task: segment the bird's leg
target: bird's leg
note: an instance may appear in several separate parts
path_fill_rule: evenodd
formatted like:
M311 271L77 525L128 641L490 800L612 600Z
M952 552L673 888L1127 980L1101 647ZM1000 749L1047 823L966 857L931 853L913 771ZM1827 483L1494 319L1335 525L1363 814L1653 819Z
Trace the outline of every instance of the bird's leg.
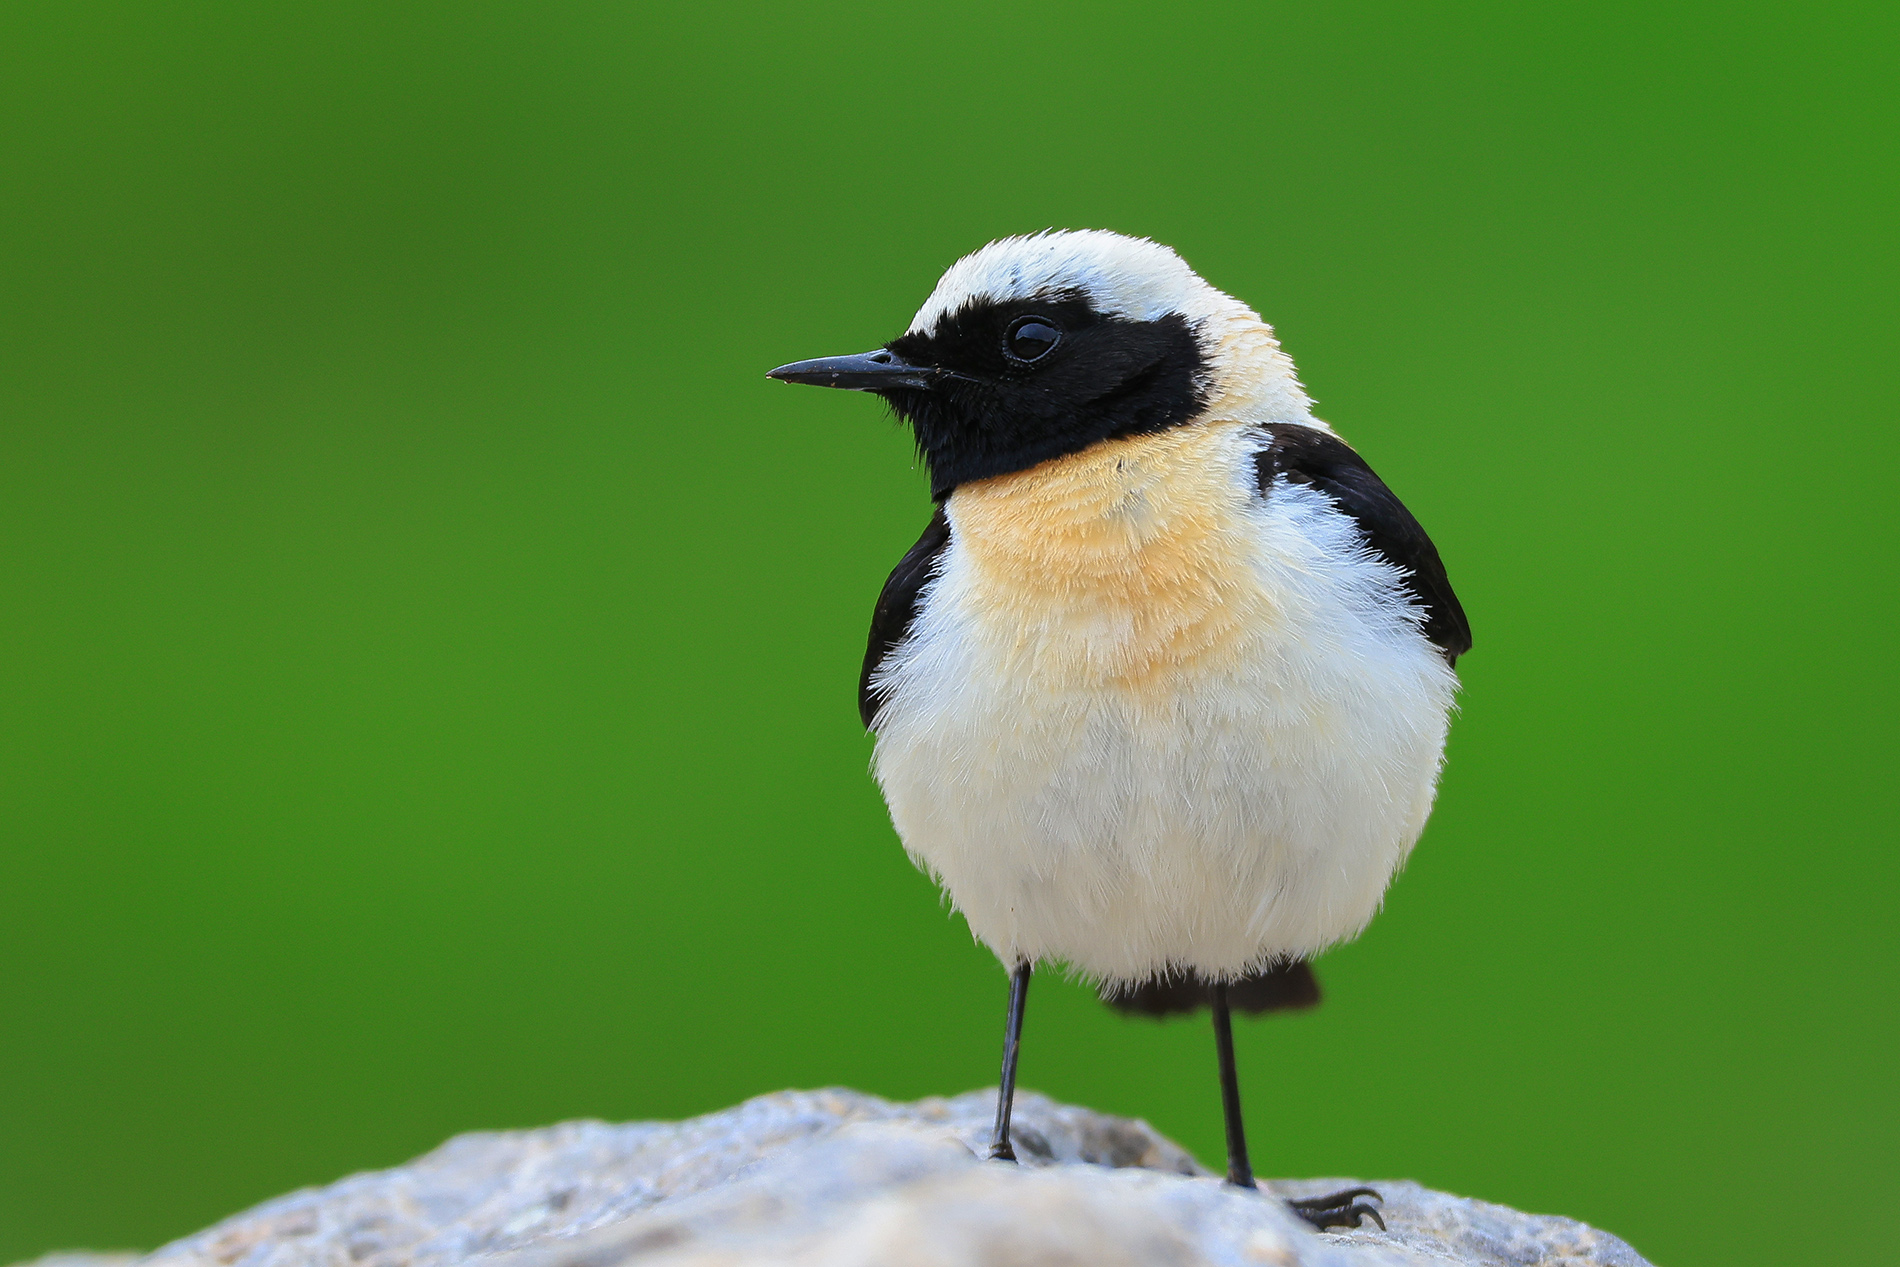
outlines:
M1246 1189L1257 1190L1245 1143L1226 984L1217 982L1212 987L1212 1012L1216 1038L1228 1154L1228 1184ZM1376 1189L1358 1187L1319 1197L1286 1201L1293 1212L1320 1231L1332 1227L1357 1227L1362 1217L1370 1217L1382 1230L1386 1229L1378 1210L1356 1199L1365 1196L1382 1201Z
M1026 998L1033 967L1027 960L1018 962L1011 975L1006 1031L994 1132L988 1155L990 1159L1016 1161L1010 1138L1010 1124Z
M1217 981L1212 987L1212 1013L1216 1040L1228 1160L1228 1184L1251 1190L1257 1188L1247 1153L1240 1102L1226 983Z

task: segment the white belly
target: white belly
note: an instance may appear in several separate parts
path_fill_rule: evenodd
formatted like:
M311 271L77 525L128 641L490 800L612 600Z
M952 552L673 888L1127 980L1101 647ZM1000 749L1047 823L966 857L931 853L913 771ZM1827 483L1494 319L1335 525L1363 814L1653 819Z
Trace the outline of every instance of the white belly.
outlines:
M1353 524L1310 489L1282 484L1264 501L1253 488L1258 432L1218 423L1099 445L1075 457L960 489L947 504L953 536L906 639L885 662L875 768L900 836L914 859L940 879L978 937L1005 961L1056 959L1101 982L1127 981L1178 968L1224 977L1320 950L1363 929L1429 816L1456 680L1405 604L1396 571L1359 548Z

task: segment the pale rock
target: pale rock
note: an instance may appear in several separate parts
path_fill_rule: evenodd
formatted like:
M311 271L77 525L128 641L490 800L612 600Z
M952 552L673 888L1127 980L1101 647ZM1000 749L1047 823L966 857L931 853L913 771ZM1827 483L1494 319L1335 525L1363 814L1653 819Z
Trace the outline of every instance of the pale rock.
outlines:
M1315 1233L1277 1200L1230 1189L1148 1125L1021 1094L1015 1117L1020 1166L982 1161L994 1092L899 1104L847 1090L778 1093L687 1122L610 1125L586 1120L535 1130L463 1135L409 1164L277 1198L136 1261L136 1267L464 1267L603 1267L1086 1267L1649 1267L1625 1242L1571 1220L1531 1215L1394 1181L1378 1182L1388 1229ZM1273 1190L1291 1198L1357 1184L1354 1179L1276 1183ZM133 1267L127 1263L48 1260L42 1267Z

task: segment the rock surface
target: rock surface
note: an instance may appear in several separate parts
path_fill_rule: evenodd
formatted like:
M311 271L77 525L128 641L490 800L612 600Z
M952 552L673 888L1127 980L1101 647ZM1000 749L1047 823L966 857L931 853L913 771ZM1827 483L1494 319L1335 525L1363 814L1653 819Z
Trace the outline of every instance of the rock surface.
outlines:
M139 1259L136 1267L457 1267L481 1256L485 1267L716 1267L763 1264L857 1267L1201 1266L1303 1267L1649 1267L1625 1242L1571 1220L1530 1215L1397 1182L1379 1182L1388 1230L1315 1233L1278 1202L1228 1188L1148 1125L1022 1094L1014 1115L1021 1166L983 1162L993 1091L901 1105L852 1091L781 1092L681 1123L569 1123L539 1130L462 1135L409 1164L278 1198ZM1282 1196L1307 1196L1358 1182L1337 1179L1272 1184Z

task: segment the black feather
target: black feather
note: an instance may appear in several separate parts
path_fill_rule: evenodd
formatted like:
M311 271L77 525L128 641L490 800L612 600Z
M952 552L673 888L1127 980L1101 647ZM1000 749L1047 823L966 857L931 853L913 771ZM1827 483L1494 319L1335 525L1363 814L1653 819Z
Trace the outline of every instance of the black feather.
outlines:
M1017 471L1076 452L1105 439L1159 431L1191 420L1205 404L1206 368L1200 344L1186 318L1176 313L1145 322L1097 312L1080 294L1065 292L1006 302L979 300L943 317L929 333L909 333L887 344L888 350L909 362L948 370L947 379L929 389L894 389L881 393L911 426L932 473L933 495L941 501L961 483ZM1004 344L1012 322L1027 315L1044 319L1062 331L1060 343L1034 362L1013 361Z
M1276 479L1307 485L1327 495L1341 511L1355 520L1368 547L1405 573L1404 586L1424 613L1423 631L1451 664L1472 647L1471 630L1435 547L1418 521L1355 451L1336 436L1307 426L1270 425L1271 444L1256 457L1259 492L1269 498Z
M1253 1015L1282 1010L1304 1010L1318 1005L1322 998L1319 985L1308 961L1294 960L1227 983L1228 1002L1232 1009ZM1154 1018L1190 1014L1211 1003L1211 983L1193 973L1151 978L1122 990L1103 994L1103 1001L1120 1013Z
M866 729L874 729L881 702L873 688L873 675L886 656L905 637L915 616L919 592L934 572L938 559L950 541L950 530L945 510L939 505L919 540L893 570L881 591L875 607L859 684L860 714Z

